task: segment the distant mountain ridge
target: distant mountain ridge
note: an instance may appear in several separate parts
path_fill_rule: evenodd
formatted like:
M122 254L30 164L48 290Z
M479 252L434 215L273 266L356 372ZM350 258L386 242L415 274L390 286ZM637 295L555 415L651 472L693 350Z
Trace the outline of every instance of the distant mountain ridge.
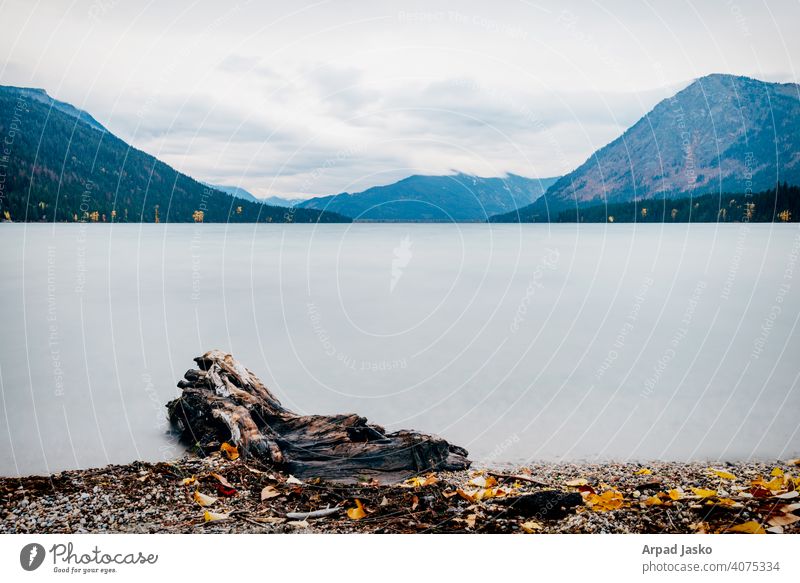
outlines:
M755 192L768 190L780 183L800 184L800 85L769 83L745 77L715 74L698 79L672 97L662 101L621 136L596 152L582 165L556 182L541 198L529 206L491 218L494 222L541 221L553 220L564 210L598 204L701 195L711 192Z
M346 193L314 198L298 203L295 207L329 210L359 220L382 221L484 221L492 215L526 205L540 197L557 178L535 179L509 174L504 177L481 177L460 173L440 176L414 175L388 185L373 187L358 193Z
M42 90L0 86L0 135L5 136L5 147L0 162L5 180L0 185L0 220L26 221L160 222L351 222L348 218L333 213L307 209L286 209L240 199L201 183L117 138L87 113L68 104L52 99Z

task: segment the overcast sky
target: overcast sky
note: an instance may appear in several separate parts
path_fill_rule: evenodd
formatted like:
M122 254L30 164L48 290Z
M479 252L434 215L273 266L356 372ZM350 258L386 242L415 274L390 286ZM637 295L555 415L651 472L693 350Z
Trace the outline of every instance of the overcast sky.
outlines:
M364 1L282 2L128 2L120 0L0 0L0 84L43 87L54 97L84 108L119 137L203 181L242 186L257 195L307 196L357 190L417 173L443 174L455 170L489 176L512 172L535 178L569 172L667 96L699 77L714 72L741 74L772 81L797 82L796 58L800 58L800 1L741 0L590 2L537 1L415 2Z

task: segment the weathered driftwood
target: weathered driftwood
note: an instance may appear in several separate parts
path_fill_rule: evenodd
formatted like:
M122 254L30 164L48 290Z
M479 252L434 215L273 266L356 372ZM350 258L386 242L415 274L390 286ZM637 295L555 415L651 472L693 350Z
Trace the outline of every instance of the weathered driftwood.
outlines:
M194 359L200 370L188 370L177 386L183 390L182 395L167 405L170 419L179 429L187 442L206 450L227 441L237 446L240 454L275 466L299 477L318 477L336 480L352 480L362 477L377 477L384 481L393 481L426 471L466 469L470 465L466 450L437 437L404 430L388 433L380 426L368 424L365 418L352 414L327 416L319 415L299 415L287 410L256 376L230 355L218 350L213 350Z

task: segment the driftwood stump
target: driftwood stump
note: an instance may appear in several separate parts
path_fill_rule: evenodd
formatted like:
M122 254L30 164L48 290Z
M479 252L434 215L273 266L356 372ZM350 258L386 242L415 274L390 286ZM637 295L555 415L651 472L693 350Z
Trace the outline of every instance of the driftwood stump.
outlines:
M404 430L388 433L380 426L368 424L366 419L355 414L333 415L299 415L286 409L258 378L230 355L218 350L214 350L194 359L200 370L188 370L177 386L183 390L182 395L167 405L171 422L178 427L184 440L203 449L218 448L223 441L238 446L240 455L257 459L299 477L350 481L363 477L377 477L384 481L394 481L427 471L464 469L470 466L466 450L437 437Z

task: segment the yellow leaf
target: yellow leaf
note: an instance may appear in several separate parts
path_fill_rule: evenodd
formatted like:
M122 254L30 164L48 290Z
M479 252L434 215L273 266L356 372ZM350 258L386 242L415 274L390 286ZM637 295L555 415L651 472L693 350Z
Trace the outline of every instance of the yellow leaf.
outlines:
M737 480L736 476L731 473L724 470L715 469L713 468L709 468L709 471L717 476L722 479L731 480Z
M359 520L365 517L366 515L363 505L359 499L355 499L356 506L352 508L347 509L347 514L350 519L355 520Z
M281 494L277 489L272 486L267 486L262 489L260 497L261 501L264 501L276 497L280 496Z
M467 484L481 488L490 488L498 484L494 477L477 476L477 477L471 479Z
M225 513L217 513L206 510L204 513L204 518L205 522L209 522L216 521L226 520L229 518L229 514Z
M776 476L771 480L763 485L770 490L775 491L783 489L784 482L782 477Z
M785 476L783 471L780 467L775 467L771 472L770 476L777 477L781 477Z
M720 498L717 500L717 504L722 506L729 507L740 507L743 505L730 498Z
M764 528L756 521L747 521L747 522L728 528L726 532L733 533L756 534L765 534Z
M184 478L181 483L185 486L188 486L194 484L197 480L195 476L190 476L192 477Z
M238 449L235 445L231 445L229 442L224 442L220 447L220 449L227 458L227 459L232 461L238 459L239 455Z
M404 481L403 485L407 487L423 487L432 485L437 483L440 480L432 473L425 476L416 476L408 479Z
M210 506L217 502L217 498L203 494L197 490L196 490L193 495L194 500L201 506L205 507Z
M533 534L534 532L542 530L543 526L539 523L534 521L528 521L520 524L521 529L528 534Z
M641 468L635 472L635 475L648 475L652 474L652 470L648 468Z
M649 498L647 498L644 502L644 504L648 506L663 505L663 503L661 499L657 496L653 496Z
M615 490L607 490L599 495L590 493L586 494L584 499L588 507L601 512L619 509L623 506L624 500L623 494Z
M584 478L577 478L564 483L568 486L575 487L588 485L588 481Z
M676 501L681 499L683 496L683 492L679 489L671 489L668 493L668 494L671 499Z
M698 488L692 488L692 490L696 496L698 496L701 498L707 498L712 497L717 495L717 491L708 489Z

